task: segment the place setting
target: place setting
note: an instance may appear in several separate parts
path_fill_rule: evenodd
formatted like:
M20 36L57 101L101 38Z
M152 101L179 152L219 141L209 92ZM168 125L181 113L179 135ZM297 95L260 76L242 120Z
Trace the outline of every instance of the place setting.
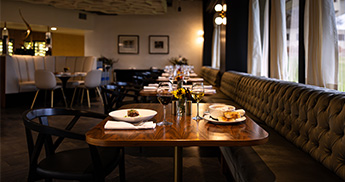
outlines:
M109 113L109 115L113 120L108 120L104 126L104 129L114 129L112 130L118 129L122 130L131 129L153 129L156 127L156 123L152 122L154 121L148 121L151 119L157 114L157 111L152 110L148 109L138 109L135 108L131 109L126 109L116 110Z
M219 124L223 125L230 124L240 123L246 120L245 114L245 110L241 109L237 109L233 106L232 105L220 104L213 104L209 106L209 111L205 113L203 119L213 124Z

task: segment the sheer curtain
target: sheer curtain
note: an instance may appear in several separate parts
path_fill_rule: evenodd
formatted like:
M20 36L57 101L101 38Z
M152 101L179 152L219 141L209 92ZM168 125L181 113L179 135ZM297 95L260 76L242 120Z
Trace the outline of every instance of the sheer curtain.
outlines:
M270 35L270 77L279 79L284 80L288 79L287 69L288 65L287 52L286 30L285 9L285 0L271 0L271 12Z
M299 46L299 0L291 0L289 6L289 13L287 10L287 29L289 34L288 45L288 80L291 81L298 82L298 66Z
M335 13L334 9L333 0L307 0L305 10L305 35L308 37L305 37L306 55L307 74L306 83L309 84L333 89L337 89L338 77L338 45L337 32L335 20Z
M260 10L258 0L250 0L249 5L249 10L248 31L248 56L247 72L254 75L261 76L262 70L261 64L262 54L261 44L260 29Z
M269 46L269 0L266 0L264 11L264 19L263 36L262 52L261 67L261 76L265 76L268 77L268 62L269 54L268 56L269 50L268 52Z
M219 70L220 64L220 26L219 26L214 23L213 39L212 44L212 67L214 68L218 68Z

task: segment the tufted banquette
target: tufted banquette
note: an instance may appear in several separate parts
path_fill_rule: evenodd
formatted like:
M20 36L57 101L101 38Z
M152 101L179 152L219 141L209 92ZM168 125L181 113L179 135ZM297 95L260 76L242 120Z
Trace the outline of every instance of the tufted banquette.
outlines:
M34 77L35 70L39 69L43 69L48 70L52 72L63 72L65 66L71 69L68 71L72 73L77 72L87 72L96 68L97 61L96 57L88 56L90 57L83 57L61 56L24 56L18 55L10 56L6 55L6 76L5 93L8 94L14 93L35 91L36 89L34 82L35 78ZM77 82L80 78L75 78L70 79L70 83Z
M221 77L219 69L215 69L209 66L203 66L201 69L200 76L205 79L204 80L205 84L212 85L217 87L219 86L220 78Z
M246 110L246 114L263 127L270 134L269 138L269 142L263 145L248 147L220 147L224 159L235 181L333 181L345 181L345 93L313 86L254 76L249 74L230 71L223 74L221 78L221 82L219 90L216 95L205 97L204 101L216 103L227 103Z

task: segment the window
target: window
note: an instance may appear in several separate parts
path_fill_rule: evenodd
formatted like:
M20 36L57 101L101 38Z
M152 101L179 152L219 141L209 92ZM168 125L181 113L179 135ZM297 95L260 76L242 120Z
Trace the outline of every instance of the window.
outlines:
M298 82L298 64L299 50L298 52L299 44L299 35L298 37L299 29L299 0L286 0L285 2L286 14L286 26L287 42L288 64L288 80L291 81Z
M339 68L338 72L339 76L338 86L338 90L343 91L345 91L345 42L344 38L345 32L345 0L340 0L342 1L334 1L334 5L336 20L336 24L338 36L338 43L339 63Z

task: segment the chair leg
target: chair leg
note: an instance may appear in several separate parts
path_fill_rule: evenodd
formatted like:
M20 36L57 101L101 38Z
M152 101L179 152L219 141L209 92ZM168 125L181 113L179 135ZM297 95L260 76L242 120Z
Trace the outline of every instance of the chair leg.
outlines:
M72 109L72 107L74 100L77 88L76 86L74 90L74 91L71 102L70 106Z
M90 102L89 89L86 89L87 96L88 102L88 107L91 108Z
M39 92L39 91L38 89L36 93L33 101L30 109L34 108L33 107Z
M83 101L84 93L84 89L82 89L81 102L80 102L82 105Z
M54 90L51 90L51 108L53 108L53 100L54 94Z
M120 180L121 182L125 182L126 181L125 172L125 154L124 147L122 147L120 156L121 158L120 157L119 168L119 172Z
M61 90L65 104L66 109L68 106L66 98L64 92L63 88L61 86Z
M100 98L102 105L104 105L103 99L100 91L99 87L96 87L96 90Z

